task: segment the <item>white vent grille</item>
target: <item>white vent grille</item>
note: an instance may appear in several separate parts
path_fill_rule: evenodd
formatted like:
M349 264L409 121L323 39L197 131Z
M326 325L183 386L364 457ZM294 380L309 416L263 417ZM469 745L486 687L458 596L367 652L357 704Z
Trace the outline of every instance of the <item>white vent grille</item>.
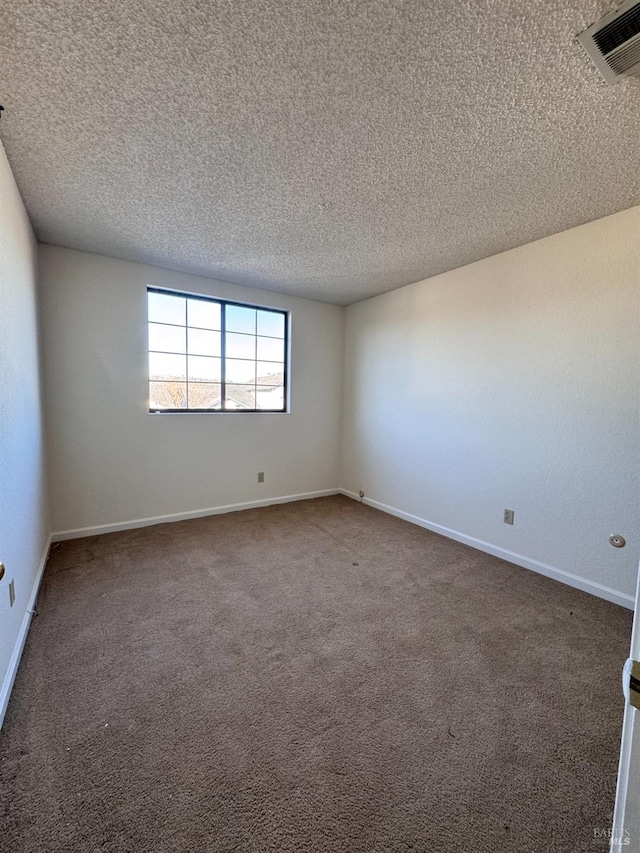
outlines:
M636 0L628 0L616 10L608 14L595 23L578 36L578 40L608 83L616 83L622 78L632 74L640 74L640 2Z

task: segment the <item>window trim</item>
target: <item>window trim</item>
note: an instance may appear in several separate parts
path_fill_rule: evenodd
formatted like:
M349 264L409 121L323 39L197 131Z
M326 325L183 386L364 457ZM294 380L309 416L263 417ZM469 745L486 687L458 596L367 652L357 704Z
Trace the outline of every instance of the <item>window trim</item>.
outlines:
M271 307L255 303L243 302L235 300L161 287L153 285L146 285L147 303L147 378L148 414L156 415L169 414L197 414L216 415L220 414L281 415L290 413L290 391L289 386L290 364L290 310ZM198 408L151 408L150 387L149 383L153 381L149 376L148 355L156 350L150 350L148 333L150 324L148 309L148 293L178 296L206 302L213 302L221 306L220 352L221 370L220 391L221 405L220 409ZM226 356L226 313L225 309L227 305L258 310L283 315L284 319L284 348L285 354L283 388L283 407L275 409L244 409L240 408L232 409L223 408L226 386L224 361ZM185 322L185 326L174 324L176 328L189 328ZM187 342L185 356L189 355ZM260 337L256 332L253 337Z

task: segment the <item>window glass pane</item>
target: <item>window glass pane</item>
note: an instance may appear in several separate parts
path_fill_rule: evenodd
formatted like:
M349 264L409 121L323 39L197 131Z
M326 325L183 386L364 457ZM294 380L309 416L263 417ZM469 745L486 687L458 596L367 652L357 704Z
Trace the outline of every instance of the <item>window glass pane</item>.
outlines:
M188 355L188 377L190 381L194 380L207 381L211 382L220 380L221 376L221 359Z
M225 409L230 410L255 409L255 388L253 385L231 384L227 384L225 396Z
M257 334L274 337L284 338L285 326L285 314L263 311L257 310Z
M255 382L256 366L254 361L237 360L231 359L226 359L225 363L226 371L226 381L230 383L241 383L243 384Z
M152 381L149 383L150 409L182 409L186 408L187 402L187 388L186 383Z
M279 384L283 382L284 374L284 366L282 363L270 362L258 362L256 370L257 380L257 384Z
M208 329L219 330L221 327L221 307L219 303L206 301L197 299L188 299L188 325Z
M226 356L229 358L236 358L251 359L255 360L256 352L256 339L253 335L228 333L226 335Z
M226 330L232 332L239 332L255 334L256 330L256 309L248 308L232 305L227 305L226 310Z
M222 409L283 411L286 403L285 374L288 354L286 345L287 313L228 303L222 300L192 297L178 293L148 291L149 397L151 410L193 410ZM221 340L221 327L225 323L226 340ZM227 392L222 400L223 374ZM222 349L226 352L223 362Z
M184 380L186 377L186 356L182 355L170 355L161 353L149 352L149 375L150 379L176 380Z
M193 409L221 409L221 387L220 383L204 383L190 382L188 385L188 408Z
M185 297L151 292L148 292L148 320L154 322L184 325L186 318L186 301Z
M265 387L257 386L256 391L256 408L261 409L282 409L284 406L284 389L282 385L271 387Z
M159 351L178 353L186 353L185 342L185 329L175 326L149 323L149 349Z
M257 358L260 360L269 361L284 362L284 340L262 337L257 337Z
M190 355L220 356L220 333L213 331L207 331L189 328L188 331L188 351Z

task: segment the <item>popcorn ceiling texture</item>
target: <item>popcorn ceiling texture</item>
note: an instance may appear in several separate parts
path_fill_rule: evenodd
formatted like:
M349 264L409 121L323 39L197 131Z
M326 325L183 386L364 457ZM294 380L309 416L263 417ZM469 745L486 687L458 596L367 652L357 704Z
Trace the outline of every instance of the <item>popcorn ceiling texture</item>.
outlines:
M47 3L15 0L0 11L2 139L39 240L345 305L640 203L640 83L635 78L608 88L583 53L574 36L612 7L602 0L539 0L476 0L472 2L282 0L162 3L149 0L51 0Z

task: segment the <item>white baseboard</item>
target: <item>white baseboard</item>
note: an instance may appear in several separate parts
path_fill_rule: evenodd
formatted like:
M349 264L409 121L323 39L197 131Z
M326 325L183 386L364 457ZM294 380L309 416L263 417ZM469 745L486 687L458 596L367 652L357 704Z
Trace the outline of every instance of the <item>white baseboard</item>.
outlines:
M10 696L15 680L24 648L43 575L52 541L50 536L45 546L34 582L11 658L0 691L0 728L2 727Z
M365 497L362 502L372 507L469 546L514 564L533 571L621 606L633 610L635 602L634 597L552 566L467 535L374 500ZM340 489L340 493L359 502L359 495L345 489Z
M132 529L159 524L174 522L249 509L339 494L340 490L336 488L313 492L275 497L184 512L151 517L56 532L52 533L52 542L56 542L73 539Z

